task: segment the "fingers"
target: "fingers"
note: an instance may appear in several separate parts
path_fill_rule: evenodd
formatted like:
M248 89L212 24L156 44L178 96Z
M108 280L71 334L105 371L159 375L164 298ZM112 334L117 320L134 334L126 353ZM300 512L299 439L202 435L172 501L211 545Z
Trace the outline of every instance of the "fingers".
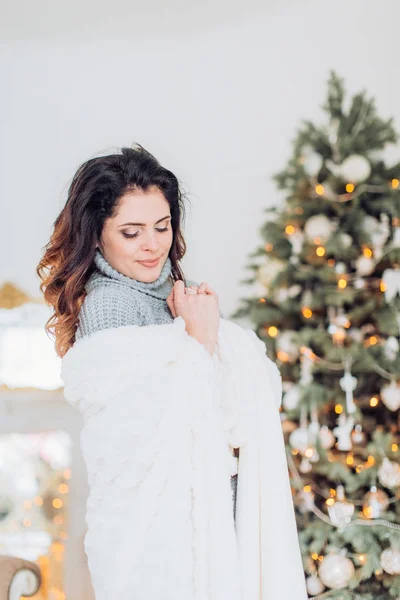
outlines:
M213 294L215 293L213 289L206 282L202 282L198 287L197 292L200 293Z
M174 288L173 286L169 295L166 300L168 306L173 317L174 318L178 317L177 316L175 309L174 302Z

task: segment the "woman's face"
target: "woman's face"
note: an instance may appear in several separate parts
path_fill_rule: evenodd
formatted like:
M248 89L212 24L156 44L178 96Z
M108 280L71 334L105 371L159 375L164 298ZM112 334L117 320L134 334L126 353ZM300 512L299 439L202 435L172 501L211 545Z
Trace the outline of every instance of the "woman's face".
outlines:
M173 239L171 223L170 207L163 194L158 188L153 187L148 192L138 191L126 193L120 200L116 216L105 220L100 241L96 244L109 264L121 273L136 280L144 282L151 282L157 279L168 256ZM140 261L159 259L155 265L147 266Z

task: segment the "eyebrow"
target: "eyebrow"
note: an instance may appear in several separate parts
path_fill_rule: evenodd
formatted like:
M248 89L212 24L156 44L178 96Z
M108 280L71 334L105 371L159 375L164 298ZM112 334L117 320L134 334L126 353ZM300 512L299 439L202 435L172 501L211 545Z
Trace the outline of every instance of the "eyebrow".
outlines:
M129 225L140 226L144 226L147 224L143 223L136 223L130 222L119 226L120 227L126 226ZM171 215L168 215L158 220L155 224L157 224L164 220L168 218L171 218Z

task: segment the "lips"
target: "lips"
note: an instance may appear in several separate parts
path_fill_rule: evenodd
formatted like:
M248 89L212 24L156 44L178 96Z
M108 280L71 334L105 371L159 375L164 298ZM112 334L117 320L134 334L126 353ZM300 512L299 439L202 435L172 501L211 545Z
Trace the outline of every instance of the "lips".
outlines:
M155 259L157 260L151 261L137 261L141 264L147 267L153 267L157 265L160 259L160 258Z

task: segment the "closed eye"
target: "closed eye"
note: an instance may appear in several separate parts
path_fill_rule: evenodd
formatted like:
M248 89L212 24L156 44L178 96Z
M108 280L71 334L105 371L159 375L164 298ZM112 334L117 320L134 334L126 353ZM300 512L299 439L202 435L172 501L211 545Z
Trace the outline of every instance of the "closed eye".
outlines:
M129 234L125 232L122 232L123 236L126 238L134 238L138 236L139 234L139 232L137 232L133 234ZM169 230L169 227L164 227L166 228L156 228L156 231L161 232L165 232Z

